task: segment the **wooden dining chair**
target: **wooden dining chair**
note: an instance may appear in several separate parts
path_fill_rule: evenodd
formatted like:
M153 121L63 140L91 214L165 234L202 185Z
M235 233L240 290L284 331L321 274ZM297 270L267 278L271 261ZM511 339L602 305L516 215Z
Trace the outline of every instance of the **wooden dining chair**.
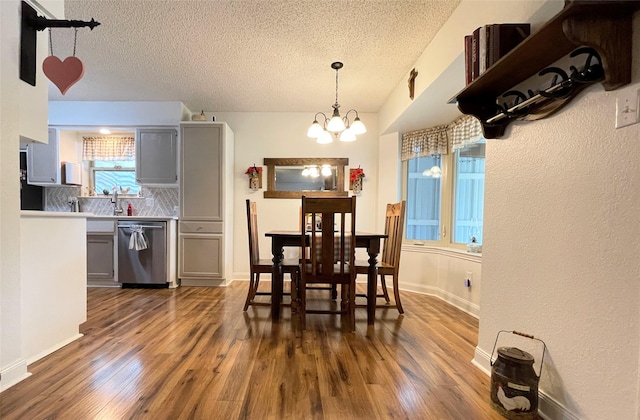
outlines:
M260 302L254 300L257 295L271 295L271 291L259 291L260 274L265 273L271 274L273 265L272 260L268 259L260 259L258 233L258 224L257 203L247 199L246 201L250 268L249 288L243 310L247 311L249 305L271 306L271 302ZM283 295L290 294L292 303L296 303L296 288L299 269L299 262L297 259L293 260L285 260L282 261L282 267L283 273L289 273L291 277L291 292Z
M355 332L355 283L356 273L353 269L355 260L355 246L350 241L355 240L356 206L356 198L309 198L302 196L302 214L310 214L312 223L308 231L304 218L301 223L301 244L302 254L298 290L298 311L300 315L302 329L306 329L306 313L339 314L348 316L350 323L350 330ZM340 310L311 310L307 308L307 286L317 283L335 285L340 285L341 293ZM315 222L320 218L322 219L321 224Z
M377 265L377 273L380 278L382 290L382 294L377 294L375 298L383 297L386 301L386 305L377 305L377 307L389 308L390 300L386 284L385 276L391 276L393 281L394 302L397 309L401 315L404 311L401 302L398 284L398 276L400 264L400 259L406 208L406 203L404 200L397 203L390 203L386 205L385 226L385 234L388 236L384 240L381 259ZM367 261L356 261L356 270L357 274L367 274L369 266Z

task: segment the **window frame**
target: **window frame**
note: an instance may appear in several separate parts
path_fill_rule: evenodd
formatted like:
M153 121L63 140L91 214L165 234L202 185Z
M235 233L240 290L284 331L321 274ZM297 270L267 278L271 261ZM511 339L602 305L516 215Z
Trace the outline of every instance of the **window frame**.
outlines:
M454 201L455 175L456 171L455 164L455 152L440 155L442 173L440 179L441 184L440 189L441 193L440 202L440 215L439 240L411 239L407 239L407 227L406 229L407 218L405 218L404 243L410 245L427 245L431 246L467 250L467 243L454 242L454 229L453 225L454 221ZM401 191L402 199L408 201L408 161L402 161L401 182Z

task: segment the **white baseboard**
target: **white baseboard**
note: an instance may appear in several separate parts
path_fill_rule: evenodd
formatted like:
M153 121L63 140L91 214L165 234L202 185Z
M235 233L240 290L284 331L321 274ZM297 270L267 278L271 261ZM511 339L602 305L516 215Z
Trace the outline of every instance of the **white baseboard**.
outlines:
M84 336L79 333L75 335L64 340L37 354L27 358L26 361L27 365L29 365L54 352L65 346L70 343Z
M574 414L557 401L544 393L543 391L539 390L538 395L538 413L541 418L548 420L580 420L580 417ZM482 371L489 376L491 376L491 365L490 361L491 355L476 346L472 363Z
M0 372L1 377L0 382L0 392L2 392L30 376L32 374L27 371L27 364L26 360L21 360L7 367Z
M476 318L479 318L480 310L479 305L475 304L446 291L435 287L412 283L408 283L400 283L400 290L402 290L434 296L471 315Z
M225 280L221 279L196 279L184 278L180 281L181 286L210 287L219 287L226 286L229 284Z

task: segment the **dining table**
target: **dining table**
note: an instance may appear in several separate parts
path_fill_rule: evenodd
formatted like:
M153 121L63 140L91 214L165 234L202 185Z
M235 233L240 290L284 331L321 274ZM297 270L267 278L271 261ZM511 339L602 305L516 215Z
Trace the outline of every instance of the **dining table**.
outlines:
M273 265L272 270L271 295L271 317L273 322L278 322L280 318L282 297L283 295L283 273L281 264L284 254L284 247L301 247L301 235L300 231L294 230L273 230L265 233L265 236L271 238L272 244L271 248ZM381 244L381 240L387 237L387 234L360 232L356 231L355 238L355 248L365 248L368 254L367 289L367 325L374 325L375 319L376 300L377 290L377 258L380 252ZM307 239L311 236L307 234Z

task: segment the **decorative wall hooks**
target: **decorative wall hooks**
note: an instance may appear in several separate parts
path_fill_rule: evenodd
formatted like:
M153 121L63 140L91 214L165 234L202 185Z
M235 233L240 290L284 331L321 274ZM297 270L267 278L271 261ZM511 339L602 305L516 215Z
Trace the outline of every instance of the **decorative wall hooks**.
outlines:
M92 30L101 23L92 19L88 22L77 20L53 20L38 16L36 10L23 0L22 5L21 34L20 76L20 79L33 86L36 86L36 63L37 55L36 51L37 39L36 31L41 31L47 28L55 27L60 28L73 28L88 27Z
M525 93L515 90L507 91L501 96L506 99L514 95L515 99L511 106L507 103L496 104L497 114L485 120L487 125L495 124L505 119L515 119L525 117L530 111L532 106L546 101L561 100L573 97L586 85L604 80L604 73L600 57L595 49L588 47L581 47L571 53L569 57L576 57L583 54L589 54L582 69L570 65L571 74L569 75L563 69L556 67L548 67L538 72L539 77L549 74L554 74L550 87L541 89L536 93L528 89L529 98ZM549 105L543 116L548 116L559 108Z

